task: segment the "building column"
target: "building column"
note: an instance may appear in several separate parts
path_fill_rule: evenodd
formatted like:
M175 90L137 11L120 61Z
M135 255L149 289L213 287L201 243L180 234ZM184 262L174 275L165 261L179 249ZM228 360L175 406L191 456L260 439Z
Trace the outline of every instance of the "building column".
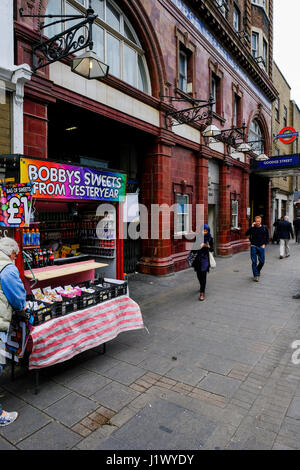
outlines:
M25 83L31 79L32 72L28 64L24 64L23 66L19 66L12 74L12 83L15 83L16 89L13 94L12 113L13 117L12 136L12 153L19 154L24 154L24 119L23 115L24 93L24 87Z
M271 232L271 218L272 206L271 187L271 180L270 178L268 182L267 193L267 212L265 224L269 228L270 234Z
M196 179L198 187L197 200L197 204L203 204L203 212L204 218L203 223L208 223L208 161L210 157L204 156L200 153L197 163L197 179Z
M222 256L232 256L232 248L230 242L231 213L230 186L230 170L231 164L225 160L220 166L220 177L219 200L219 229L218 250L218 254Z
M241 237L244 238L245 236L245 232L248 230L249 226L249 219L247 216L247 208L250 208L249 189L250 184L249 182L249 178L250 170L245 169L243 170L242 183L242 196L241 203L242 201L241 214L241 220L240 218L241 226Z
M160 275L164 275L174 272L174 263L172 257L172 241L173 225L172 221L173 213L168 215L168 211L171 207L173 203L172 195L171 166L172 150L175 144L167 131L162 131L161 135L157 138L151 150L146 157L144 163L141 192L142 196L142 204L146 206L148 210L148 239L142 239L142 257L139 262L138 268L140 272L147 274ZM159 226L157 230L157 237L154 238L156 232L153 221L151 218L155 213L154 204L157 208L163 204L165 205L165 211L160 212L159 221ZM166 239L164 231L165 227L162 223L164 217L169 223L170 231ZM144 222L141 216L141 224Z

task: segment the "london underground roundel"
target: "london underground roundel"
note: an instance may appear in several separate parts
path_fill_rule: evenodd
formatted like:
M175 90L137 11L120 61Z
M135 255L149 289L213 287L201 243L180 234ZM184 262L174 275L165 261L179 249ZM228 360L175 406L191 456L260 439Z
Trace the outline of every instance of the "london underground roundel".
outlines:
M290 127L285 127L280 131L279 135L282 135L282 137L279 137L279 139L282 143L287 144L291 143L296 139L297 135L289 136L293 133L295 133L296 135L296 131L294 128ZM291 137L287 140L286 139L288 138L283 136L285 135L286 133L288 137Z

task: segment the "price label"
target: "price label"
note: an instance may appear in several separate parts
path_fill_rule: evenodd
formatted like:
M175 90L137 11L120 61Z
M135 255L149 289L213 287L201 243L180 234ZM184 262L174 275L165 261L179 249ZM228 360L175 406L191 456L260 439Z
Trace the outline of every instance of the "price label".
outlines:
M32 203L32 184L15 184L11 185L1 186L1 201L0 222L0 226L11 227L24 227L29 226Z

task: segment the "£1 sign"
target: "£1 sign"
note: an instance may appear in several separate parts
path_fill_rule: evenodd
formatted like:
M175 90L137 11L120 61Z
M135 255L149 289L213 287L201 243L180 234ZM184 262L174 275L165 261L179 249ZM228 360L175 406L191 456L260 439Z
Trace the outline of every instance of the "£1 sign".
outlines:
M13 185L0 186L1 203L0 220L0 226L21 227L29 226L30 218L32 202L32 184L13 184Z

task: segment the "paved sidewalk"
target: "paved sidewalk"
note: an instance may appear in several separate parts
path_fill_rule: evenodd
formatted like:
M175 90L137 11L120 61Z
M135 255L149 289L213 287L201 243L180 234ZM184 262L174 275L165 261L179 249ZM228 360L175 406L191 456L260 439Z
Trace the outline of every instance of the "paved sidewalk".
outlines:
M5 428L0 428L0 450L9 449L115 449L187 450L204 449L300 449L300 366L292 362L292 342L300 339L300 301L292 298L293 294L300 290L300 247L291 242L291 257L280 261L278 245L267 247L267 260L259 284L252 281L249 253L245 252L226 259L217 258L217 268L209 273L206 300L199 303L198 282L192 269L162 278L137 274L130 277L130 296L140 304L146 329L123 333L107 344L107 352L103 356L96 350L88 351L70 361L44 370L41 375L41 387L38 395L34 395L33 376L19 369L14 383L6 376L0 377L0 401L5 409L20 411L16 422Z

